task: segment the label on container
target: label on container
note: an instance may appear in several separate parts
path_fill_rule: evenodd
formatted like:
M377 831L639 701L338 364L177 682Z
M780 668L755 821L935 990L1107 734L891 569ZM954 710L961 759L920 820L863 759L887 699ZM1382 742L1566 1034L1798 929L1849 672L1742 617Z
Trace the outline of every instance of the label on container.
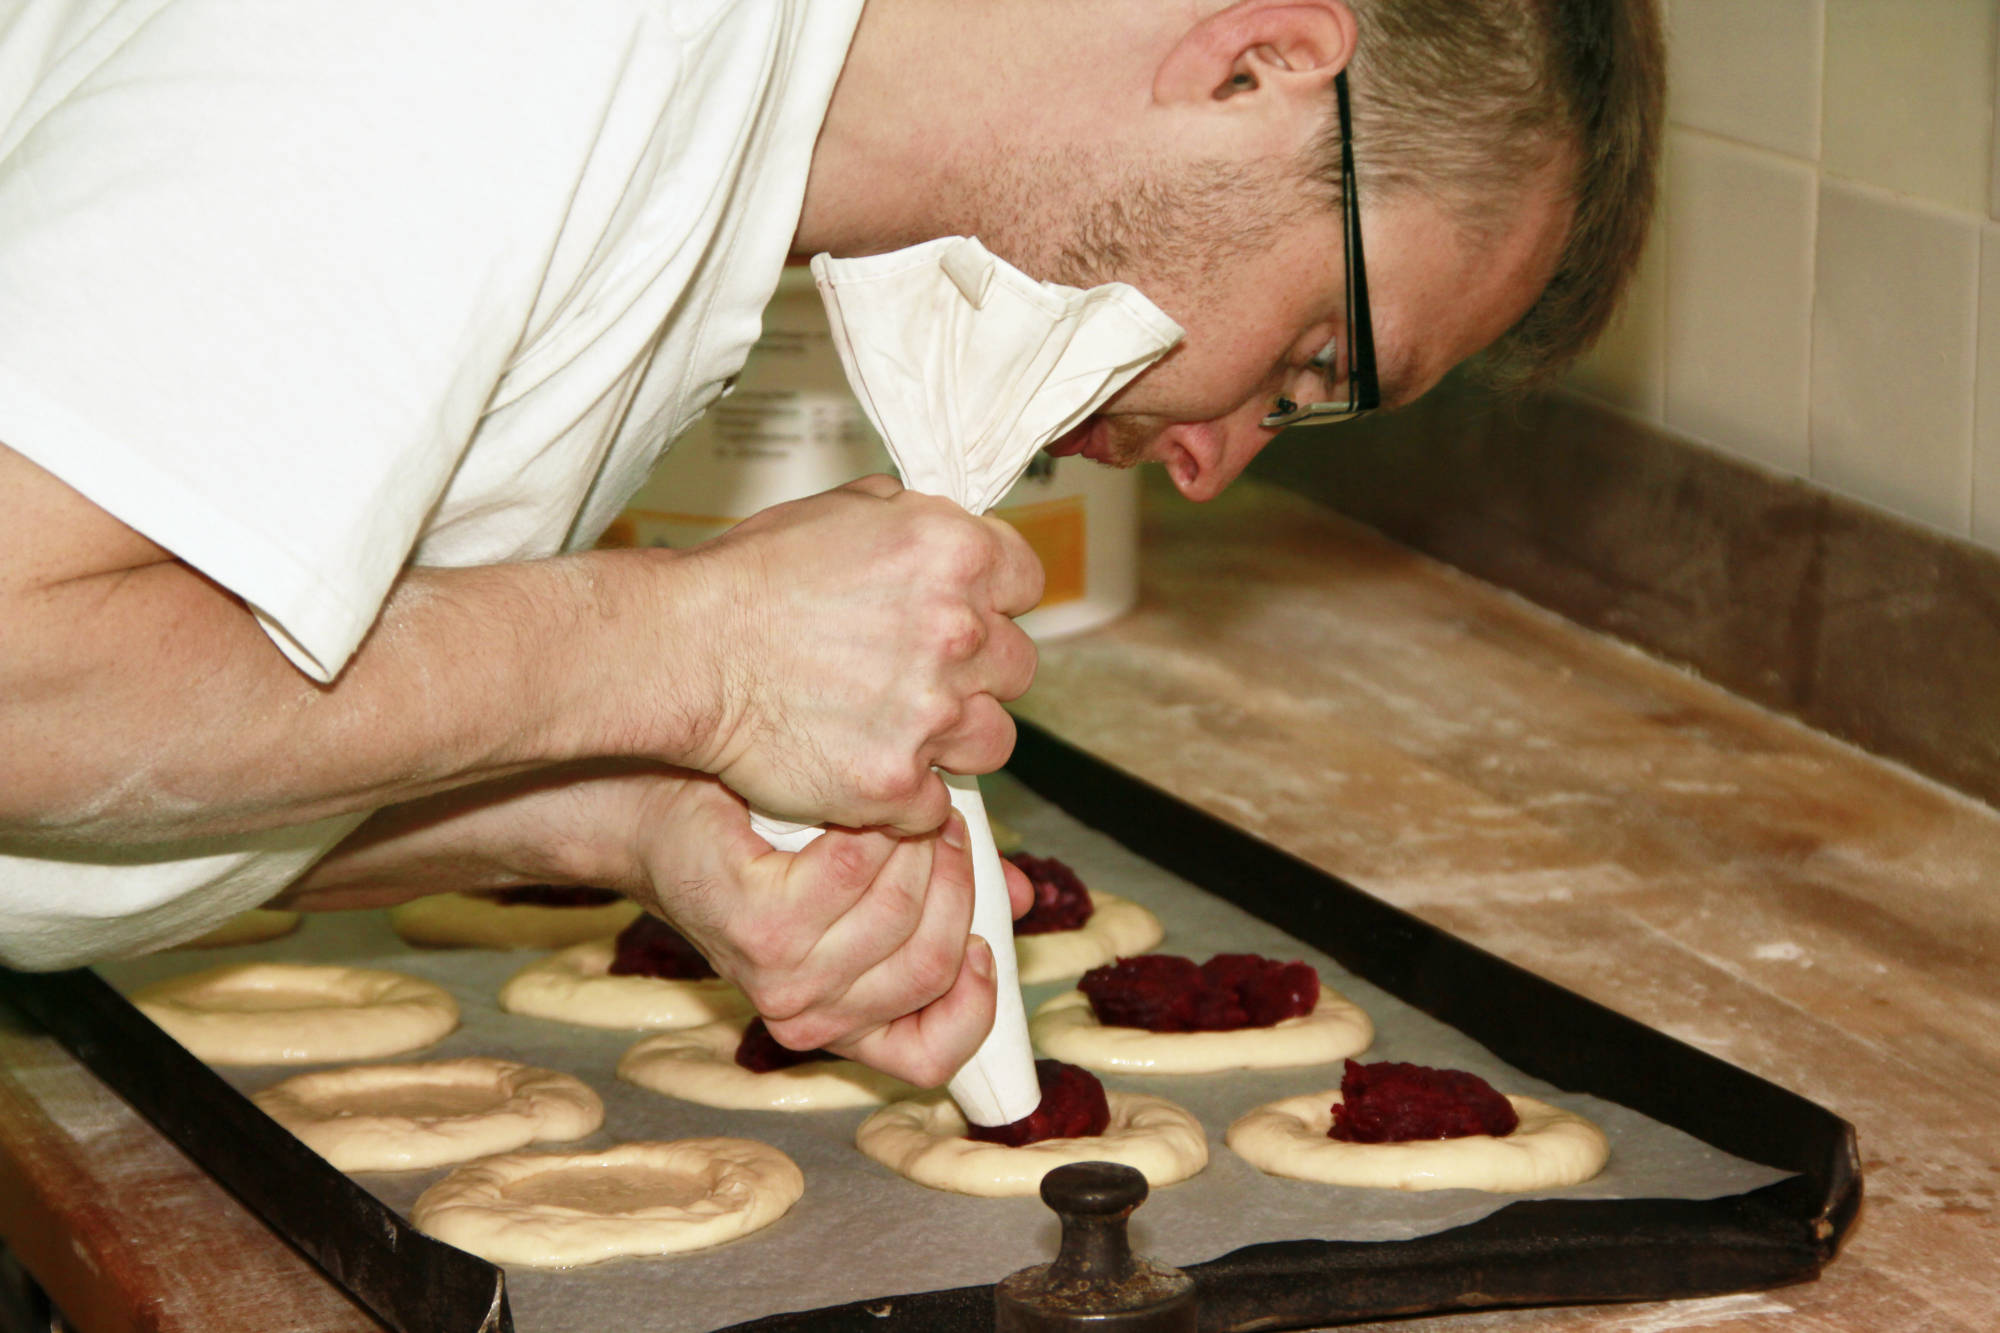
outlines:
M1045 588L1040 609L1082 599L1087 593L1088 518L1084 495L1063 496L1033 504L995 508L992 515L1009 523L1025 538L1044 568Z

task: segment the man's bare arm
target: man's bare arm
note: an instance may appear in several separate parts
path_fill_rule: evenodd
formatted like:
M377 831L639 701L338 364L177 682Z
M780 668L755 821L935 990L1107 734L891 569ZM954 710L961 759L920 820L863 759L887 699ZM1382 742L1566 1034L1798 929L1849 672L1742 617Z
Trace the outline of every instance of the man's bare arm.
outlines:
M7 626L0 656L0 753L10 756L0 792L0 825L18 845L150 840L237 832L392 804L460 784L590 752L608 733L604 689L630 661L640 629L636 574L675 585L670 596L648 597L651 649L665 654L641 701L626 682L619 728L662 754L698 752L713 721L694 702L718 695L696 653L678 656L658 617L703 615L704 579L667 552L609 553L474 569L410 571L394 591L377 626L335 685L307 680L280 655L239 600L15 452L0 448L0 622Z
M346 671L329 687L306 680L277 651L239 600L18 454L0 448L0 756L0 833L17 850L164 840L271 827L394 804L536 766L604 756L632 756L709 771L777 813L922 831L942 822L947 804L930 764L981 772L1003 760L1013 732L996 700L1019 694L1032 674L1033 649L1009 619L1040 596L1039 570L1016 535L878 478L764 514L698 552L603 552L486 567L407 571Z

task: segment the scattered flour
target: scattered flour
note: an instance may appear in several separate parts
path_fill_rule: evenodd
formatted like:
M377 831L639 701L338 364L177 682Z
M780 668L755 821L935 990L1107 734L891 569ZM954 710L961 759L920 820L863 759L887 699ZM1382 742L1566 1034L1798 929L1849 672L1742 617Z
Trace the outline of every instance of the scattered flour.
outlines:
M1794 1313L1794 1307L1760 1293L1745 1293L1648 1305L1611 1315L1595 1325L1604 1333L1692 1333L1740 1320L1769 1315L1786 1315Z

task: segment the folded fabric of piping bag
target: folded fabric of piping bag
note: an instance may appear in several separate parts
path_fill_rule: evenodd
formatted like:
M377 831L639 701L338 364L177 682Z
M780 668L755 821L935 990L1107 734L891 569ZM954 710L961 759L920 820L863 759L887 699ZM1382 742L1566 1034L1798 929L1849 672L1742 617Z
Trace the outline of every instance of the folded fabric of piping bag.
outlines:
M1135 289L1119 282L1084 290L1034 280L966 237L947 237L884 255L842 260L819 254L810 264L829 315L833 340L854 392L910 489L951 499L975 514L987 511L1010 490L1037 452L1081 422L1181 339L1183 330ZM975 876L974 931L993 948L998 988L994 1025L983 1045L947 1086L971 1123L1008 1124L1033 1112L1040 1100L1015 964L1011 911L1000 861L975 777L940 772L967 826ZM798 851L822 830L752 813L753 827L779 850Z

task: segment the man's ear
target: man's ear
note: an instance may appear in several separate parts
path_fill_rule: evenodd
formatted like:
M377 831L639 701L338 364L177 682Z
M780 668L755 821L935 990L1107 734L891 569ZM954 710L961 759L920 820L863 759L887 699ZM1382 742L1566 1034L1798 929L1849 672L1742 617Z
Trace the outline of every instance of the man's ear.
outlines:
M1195 21L1168 52L1157 69L1153 90L1155 102L1168 104L1243 99L1245 104L1254 94L1279 92L1321 94L1352 56L1358 28L1354 14L1342 0L1240 0Z

